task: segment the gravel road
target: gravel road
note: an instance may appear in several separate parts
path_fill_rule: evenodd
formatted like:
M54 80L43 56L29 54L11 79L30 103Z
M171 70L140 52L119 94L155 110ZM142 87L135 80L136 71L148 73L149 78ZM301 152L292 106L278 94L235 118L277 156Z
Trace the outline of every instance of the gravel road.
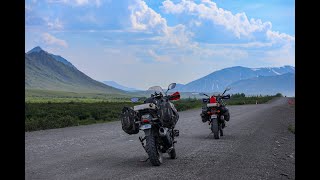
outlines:
M199 114L202 109L197 109L180 112L180 118L176 126L180 131L180 135L176 140L178 141L176 145L177 159L169 159L168 155L164 153L164 160L162 165L157 167L151 165L149 161L140 162L148 157L138 139L142 132L136 135L128 135L122 131L120 121L116 122L31 132L25 132L25 179L158 179L234 179L238 180L263 179L295 179L295 135L288 130L288 126L295 123L295 112L294 105L288 104L288 98L278 98L264 104L229 106L231 118L224 130L224 136L217 140L212 135L208 123L202 123Z

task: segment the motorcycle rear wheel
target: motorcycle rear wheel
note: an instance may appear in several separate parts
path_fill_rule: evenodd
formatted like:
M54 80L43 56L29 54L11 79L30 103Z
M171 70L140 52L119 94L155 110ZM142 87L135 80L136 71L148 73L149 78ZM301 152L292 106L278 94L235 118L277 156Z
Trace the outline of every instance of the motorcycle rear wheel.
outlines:
M221 138L220 137L220 131L219 133L220 130L218 122L218 119L214 118L212 119L211 120L211 128L213 135L214 133L214 138L217 139Z
M146 137L146 150L149 157L150 161L153 166L160 166L161 163L162 165L163 159L162 154L159 149L157 145L157 143L155 137L151 135L150 135Z

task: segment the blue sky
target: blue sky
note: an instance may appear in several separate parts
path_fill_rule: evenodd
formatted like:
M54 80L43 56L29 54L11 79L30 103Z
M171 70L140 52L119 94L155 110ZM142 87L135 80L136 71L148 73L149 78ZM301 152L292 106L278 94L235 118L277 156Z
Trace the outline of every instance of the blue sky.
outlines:
M97 81L112 80L126 86L142 89L155 85L166 87L169 83L174 82L185 84L220 69L233 66L260 67L295 65L295 0L271 0L267 1L257 0L161 0L74 0L26 0L25 5L25 52L38 45L50 53L61 55L83 72Z

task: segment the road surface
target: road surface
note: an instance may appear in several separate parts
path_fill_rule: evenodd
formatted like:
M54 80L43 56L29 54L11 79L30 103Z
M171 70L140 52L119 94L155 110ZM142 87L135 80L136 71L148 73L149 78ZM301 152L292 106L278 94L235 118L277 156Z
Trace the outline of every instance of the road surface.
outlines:
M202 109L197 109L180 112L180 118L176 126L180 131L180 135L176 140L178 141L176 145L177 159L169 159L168 154L164 154L163 164L157 167L151 165L149 161L140 162L148 157L138 139L142 132L136 135L128 135L122 131L120 121L107 123L30 132L25 132L25 179L134 179L233 179L237 180L262 179L295 179L295 135L288 130L288 125L295 122L294 105L288 104L288 98L277 98L266 104L229 106L231 118L224 130L224 136L217 140L213 136L207 123L202 123L199 114Z

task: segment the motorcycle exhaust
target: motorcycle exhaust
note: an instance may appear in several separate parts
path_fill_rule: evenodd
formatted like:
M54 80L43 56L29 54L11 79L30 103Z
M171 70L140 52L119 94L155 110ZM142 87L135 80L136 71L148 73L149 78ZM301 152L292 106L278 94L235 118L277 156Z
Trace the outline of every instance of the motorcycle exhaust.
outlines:
M159 130L159 135L162 137L166 136L167 134L168 129L166 128L160 127Z

